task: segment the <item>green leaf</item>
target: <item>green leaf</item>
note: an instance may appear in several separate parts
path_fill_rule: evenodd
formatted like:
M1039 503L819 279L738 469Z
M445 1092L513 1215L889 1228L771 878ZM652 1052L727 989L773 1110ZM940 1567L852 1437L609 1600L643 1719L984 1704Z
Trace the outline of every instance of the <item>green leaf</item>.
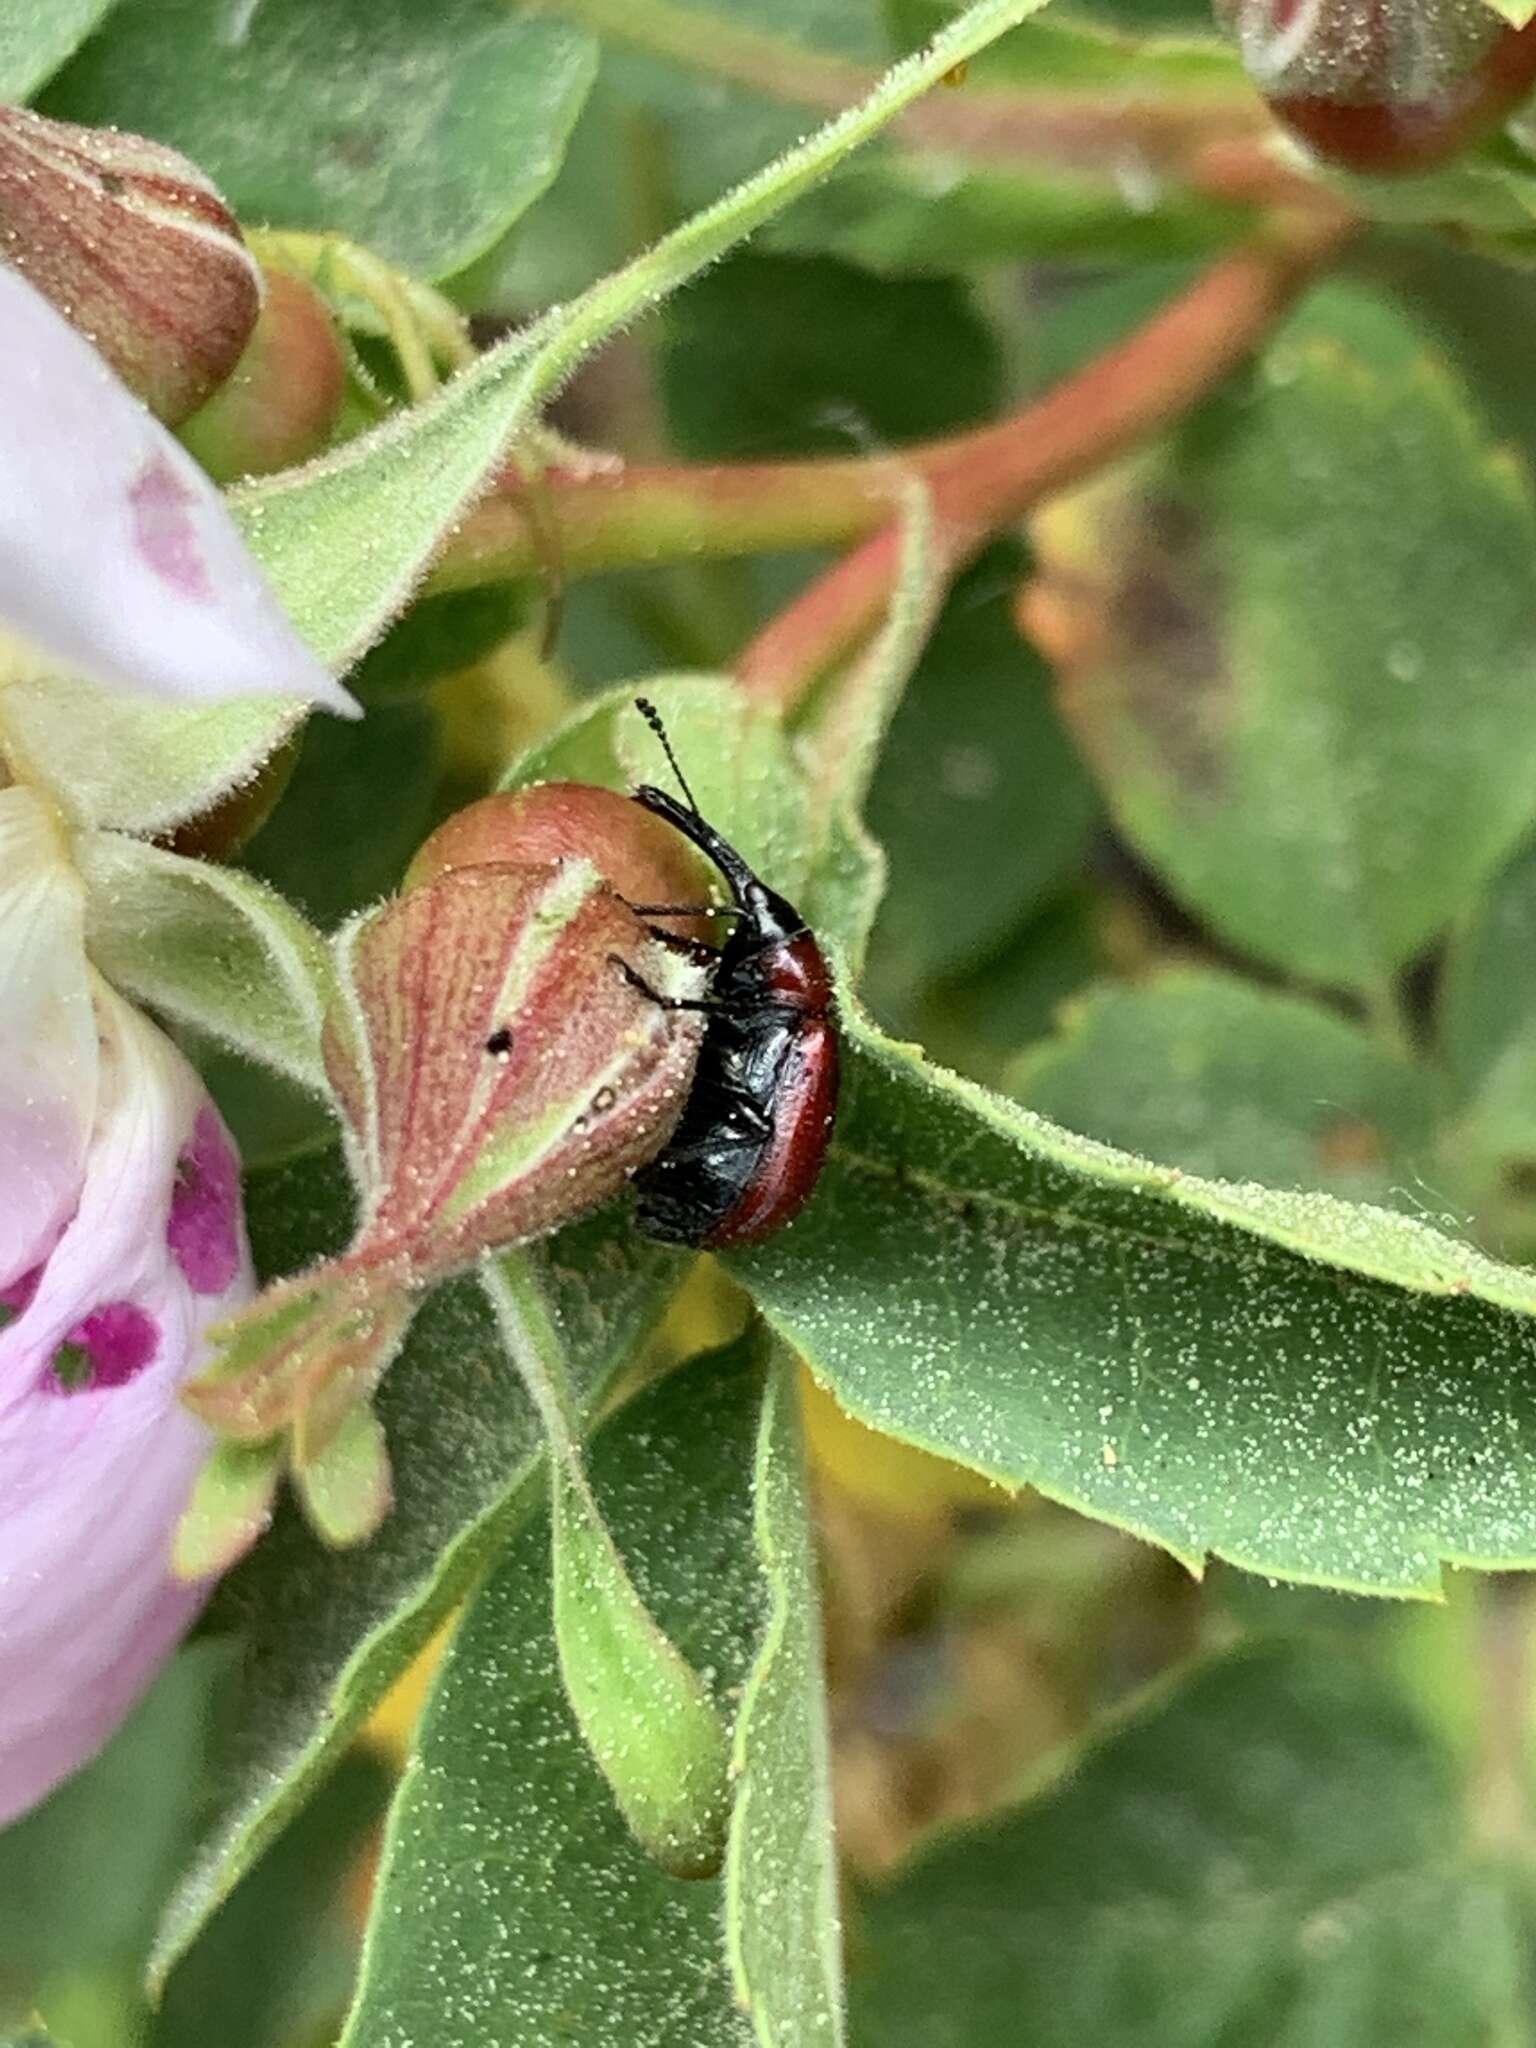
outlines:
M1536 14L1536 0L1484 0L1498 15L1512 27L1518 30L1526 27Z
M1240 132L1254 124L1253 95L1233 52L1211 36L1146 37L1143 7L1119 34L1056 16L1013 30L967 80L952 122L938 109L927 150L910 134L871 153L773 224L768 238L778 249L837 256L888 273L947 272L969 264L1064 257L1154 256L1219 247L1246 217L1163 176L1167 162L1208 134ZM685 207L791 146L809 107L848 101L891 46L878 6L802 0L774 7L771 23L751 1L560 0L561 14L604 35L604 82L665 135L670 183ZM1062 113L1097 107L1099 118L1075 147L1051 147ZM901 43L911 48L956 10L934 6L901 23ZM1129 150L1124 147L1126 103L1155 110ZM622 160L609 157L609 213L627 197ZM1013 161L999 165L998 135L1009 136Z
M1283 1187L1322 1188L1348 1198L1423 1212L1435 1196L1417 1174L1430 1149L1438 1103L1429 1075L1395 1054L1383 1051L1358 1027L1314 1003L1210 970L1176 968L1137 988L1103 988L1072 1005L1059 1038L1021 1056L1008 1078L1008 1092L1057 1123L1197 1174Z
M670 1880L636 1848L573 1724L561 1684L549 1618L548 1531L542 1519L522 1532L464 1620L437 1682L396 1804L346 2048L397 2048L425 2038L442 2048L515 2040L521 2048L578 2041L592 2048L669 2048L686 2041L749 2048L754 2028L739 2014L720 1936L720 1884ZM753 1541L751 1482L762 1388L751 1341L695 1363L648 1392L601 1431L593 1449L592 1477L648 1606L725 1703L746 1677L766 1601ZM748 1771L767 1763L767 1723L787 1720L780 1702L758 1698ZM801 1883L758 1842L766 1882L791 1885L797 1913ZM794 2013L795 2032L759 2040L823 2041L814 2018ZM787 1982L770 1993L785 2002L796 1996ZM770 1892L753 1909L774 1910Z
M1439 1025L1443 1051L1460 1090L1490 1110L1490 1121L1502 1123L1511 1151L1536 1144L1536 1104L1527 1091L1536 1058L1536 846L1528 846L1502 871L1480 903L1456 932L1447 950L1440 993Z
M98 1758L29 1815L0 1834L0 2030L34 2005L72 2048L131 2042L143 2048L285 2048L337 2016L345 2001L358 1942L342 1883L383 1807L389 1780L383 1764L355 1753L263 1866L234 1895L171 1986L162 2009L151 2019L138 1984L154 1918L196 1821L212 1711L230 1664L225 1646L204 1641L180 1652Z
M763 1405L756 1457L754 1521L758 1554L770 1599L765 1632L743 1689L734 1745L739 1786L725 1879L727 1941L738 2002L751 2016L762 2048L833 2048L844 2040L843 1984L817 1565L795 1388L795 1360L780 1346Z
M772 1242L726 1260L772 1321L855 1417L1014 1485L1034 1484L1053 1497L1161 1543L1194 1565L1209 1552L1278 1576L1383 1592L1434 1593L1441 1561L1529 1564L1536 1513L1536 1281L1408 1218L1319 1195L1202 1181L1070 1135L924 1063L865 1026L843 997L844 1091L829 1161L807 1210Z
M525 1255L482 1259L481 1276L505 1350L539 1412L550 1462L550 1529L553 1624L560 1670L575 1723L638 1840L661 1867L680 1879L712 1876L723 1860L729 1799L726 1728L702 1680L653 1618L608 1528L583 1462L565 1355Z
M744 461L801 454L847 455L867 446L929 439L991 417L1004 396L1001 351L966 285L954 278L884 280L829 258L806 258L748 250L714 269L674 302L666 317L658 365L662 394L679 452L695 460Z
M487 353L438 394L301 471L245 485L232 499L233 510L293 618L321 659L343 665L356 657L401 607L441 537L460 516L511 442L590 351L718 258L815 184L947 71L1040 5L1043 0L979 0L925 52L892 69L870 94L759 174L677 229L644 255Z
M1270 1646L1209 1665L1080 1752L1070 1773L1027 1805L952 1833L862 1906L853 2039L869 2048L957 2048L960 2043L1025 2040L1037 2048L1205 2048L1218 2041L1282 2048L1393 2048L1409 2039L1462 2048L1523 2039L1523 1938L1508 1881L1455 1847L1465 1831L1447 1761L1402 1706L1353 1660Z
M1253 226L1249 212L1209 198L1176 181L1162 188L1139 161L1120 159L1119 175L1064 174L1035 170L978 169L955 177L954 160L883 157L854 164L834 184L811 196L769 233L772 245L791 251L819 251L891 276L946 272L959 263L971 268L1023 263L1079 264L1091 270L1111 264L1153 265L1165 259L1216 254ZM1023 101L1019 118L1029 120L1030 104Z
M331 2039L350 1992L359 1944L349 1883L392 1790L392 1774L381 1759L354 1748L319 1794L233 1894L170 1981L147 2035L146 2048L290 2048L296 2043Z
M1063 1004L1106 972L1111 964L1106 944L1107 908L1095 890L1082 882L1058 894L982 963L929 989L912 1032L936 1061L989 1084L1000 1085L1020 1048L1051 1033Z
M324 943L276 892L228 867L184 857L120 834L91 832L77 837L74 856L87 886L87 943L96 964L124 992L319 1091L325 1087L319 1037L334 980Z
M884 894L886 867L884 855L859 818L842 805L831 816L825 838L798 904L809 926L823 942L830 941L843 949L854 979L862 973L865 950Z
M66 61L115 4L115 0L53 0L45 7L33 4L33 0L12 0L0 10L0 101L16 104L29 100L43 82Z
M44 1982L86 1972L121 1978L124 2003L132 2003L132 1974L148 1939L157 1899L163 1896L195 1812L212 1688L224 1660L218 1647L202 1644L173 1659L103 1752L35 1809L0 1832L0 2026L27 2017Z
M216 1750L205 1831L162 1921L151 1965L152 1981L161 1982L221 1900L317 1786L389 1685L475 1580L532 1504L541 1437L527 1398L506 1369L481 1291L468 1279L441 1289L423 1306L377 1400L396 1463L397 1501L377 1538L346 1556L320 1546L291 1507L216 1596L212 1617L244 1641L240 1680ZM535 1259L572 1358L580 1404L589 1406L657 1320L681 1267L677 1256L639 1241L622 1210L609 1209L546 1242ZM248 1217L260 1269L268 1277L295 1270L345 1241L351 1229L351 1193L337 1154L331 1150L264 1170L248 1180Z
M1056 504L1037 523L1048 581L1083 620L1084 636L1064 675L1064 707L1127 834L1179 896L1227 937L1290 970L1385 997L1393 974L1460 911L1529 825L1536 785L1536 727L1527 714L1536 676L1536 513L1527 476L1476 414L1450 362L1407 316L1358 286L1333 283L1313 293L1243 380L1186 424L1169 455Z
M702 812L775 887L792 896L806 878L810 854L810 826L802 782L777 719L749 703L727 677L652 678L603 693L513 764L502 784L507 789L562 777L626 791L647 780L671 787L672 775L658 742L634 706L637 691L655 703Z
M429 704L417 696L368 703L364 719L357 726L317 717L306 726L301 754L281 802L241 854L242 864L277 890L322 929L333 930L350 915L396 888L414 851L435 822L435 799L443 767L438 727Z
M74 678L50 677L8 684L0 704L0 724L13 759L26 760L29 780L49 786L67 815L87 825L148 836L160 835L212 808L226 794L245 785L302 720L306 707L272 698L241 699L210 706L172 705L141 694L111 690Z
M526 7L495 0L447 0L425 9L412 0L267 0L230 21L203 0L120 0L109 22L49 89L44 110L74 121L123 124L177 146L212 176L241 218L278 226L340 232L371 247L406 270L434 278L460 269L502 235L553 178L596 66L591 37Z
M922 984L976 963L1021 925L1080 859L1097 814L1094 794L1051 701L1048 670L1017 630L1010 607L1025 565L1019 548L1004 543L989 549L957 584L898 710L870 792L866 822L889 862L888 887L871 942L869 981L874 1006L905 1021Z
M1522 1247L1530 1244L1532 1196L1536 1194L1536 849L1527 848L1498 876L1486 896L1456 932L1447 951L1440 995L1440 1026L1443 1048L1460 1101L1446 1140L1446 1155L1464 1172L1486 1229L1519 1231Z
M527 626L532 608L524 588L509 584L491 584L475 588L434 593L421 597L362 659L349 678L349 687L370 712L400 696L420 696L441 676L481 661L512 635Z

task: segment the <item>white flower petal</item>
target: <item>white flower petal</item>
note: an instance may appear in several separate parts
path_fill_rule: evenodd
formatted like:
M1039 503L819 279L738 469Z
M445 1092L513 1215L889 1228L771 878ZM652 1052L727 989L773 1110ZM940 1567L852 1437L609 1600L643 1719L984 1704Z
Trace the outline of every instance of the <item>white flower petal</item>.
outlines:
M251 695L299 697L354 716L357 705L310 654L276 600L210 480L171 436L120 383L85 339L17 272L0 263L0 616L49 657L95 681L178 700L206 702Z

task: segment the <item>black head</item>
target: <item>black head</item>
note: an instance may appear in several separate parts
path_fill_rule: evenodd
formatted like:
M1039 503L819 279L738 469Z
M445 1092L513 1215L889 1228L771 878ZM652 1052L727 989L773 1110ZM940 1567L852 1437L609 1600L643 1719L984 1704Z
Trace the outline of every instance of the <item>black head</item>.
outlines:
M643 784L633 792L633 801L669 822L707 856L726 880L737 908L743 915L743 925L750 927L751 947L792 938L807 930L805 920L788 901L769 888L734 847L700 813L654 706L643 698L636 700L637 707L660 739L688 802L684 803L654 785ZM749 935L739 928L731 949L747 950L735 944Z

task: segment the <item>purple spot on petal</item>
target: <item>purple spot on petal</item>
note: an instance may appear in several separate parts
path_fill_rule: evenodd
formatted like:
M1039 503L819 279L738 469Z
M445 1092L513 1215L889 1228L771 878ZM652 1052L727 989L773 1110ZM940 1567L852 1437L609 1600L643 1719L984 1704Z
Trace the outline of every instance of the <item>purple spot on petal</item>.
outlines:
M190 509L198 504L197 494L161 454L148 462L129 490L134 543L148 566L164 581L186 597L207 601L214 595Z
M240 1182L238 1158L215 1112L205 1107L198 1116L190 1145L180 1154L167 1227L167 1243L194 1292L206 1295L221 1294L234 1281L240 1265Z
M119 1387L134 1379L153 1359L159 1346L159 1330L147 1312L127 1300L104 1304L70 1330L52 1365L49 1382L53 1390L64 1393Z
M44 1266L40 1264L24 1274L4 1288L0 1288L0 1307L20 1314L29 1306L43 1274Z

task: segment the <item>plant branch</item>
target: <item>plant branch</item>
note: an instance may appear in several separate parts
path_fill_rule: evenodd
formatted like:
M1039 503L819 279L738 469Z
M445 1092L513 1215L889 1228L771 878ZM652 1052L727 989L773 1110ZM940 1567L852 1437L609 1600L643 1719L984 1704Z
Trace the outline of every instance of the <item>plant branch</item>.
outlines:
M962 90L931 97L905 111L891 126L891 137L911 147L938 150L998 166L1032 163L1104 173L1134 151L1148 171L1171 176L1200 159L1205 144L1256 144L1276 131L1261 102L1234 67L1232 78L1212 78L1172 95L1159 87L1094 91L967 82ZM555 11L586 28L699 73L791 105L835 111L869 94L879 70L672 0L555 0ZM1293 190L1311 188L1302 172L1280 171Z
M1252 350L1354 228L1350 216L1338 213L1272 221L1254 241L1215 262L1188 290L1121 343L1005 421L908 456L906 468L921 475L932 493L935 557L942 573L951 575L992 534L1182 414ZM794 704L823 672L858 646L880 618L898 574L901 539L890 522L810 586L760 633L737 662L737 677L751 694L782 707Z
M1107 439L1155 407L1153 426L1182 407L1240 357L1323 260L1343 232L1342 216L1317 217L1278 247L1270 236L1224 260L1124 346L1002 422L893 454L736 465L626 464L618 460L554 462L534 481L509 462L496 485L444 544L430 578L433 590L457 589L546 572L553 557L571 578L629 567L649 567L859 541L889 525L903 479L915 476L952 494L972 473L1011 500L1017 476L1033 502L1032 466L1046 469L1044 488L1053 487L1063 466L1068 480L1121 443ZM1200 345L1194 357L1179 355L1192 328Z
M852 457L775 463L696 466L556 463L533 481L508 464L494 488L446 541L432 572L431 589L452 589L538 574L553 554L569 576L846 542L877 530L891 516L891 463Z

